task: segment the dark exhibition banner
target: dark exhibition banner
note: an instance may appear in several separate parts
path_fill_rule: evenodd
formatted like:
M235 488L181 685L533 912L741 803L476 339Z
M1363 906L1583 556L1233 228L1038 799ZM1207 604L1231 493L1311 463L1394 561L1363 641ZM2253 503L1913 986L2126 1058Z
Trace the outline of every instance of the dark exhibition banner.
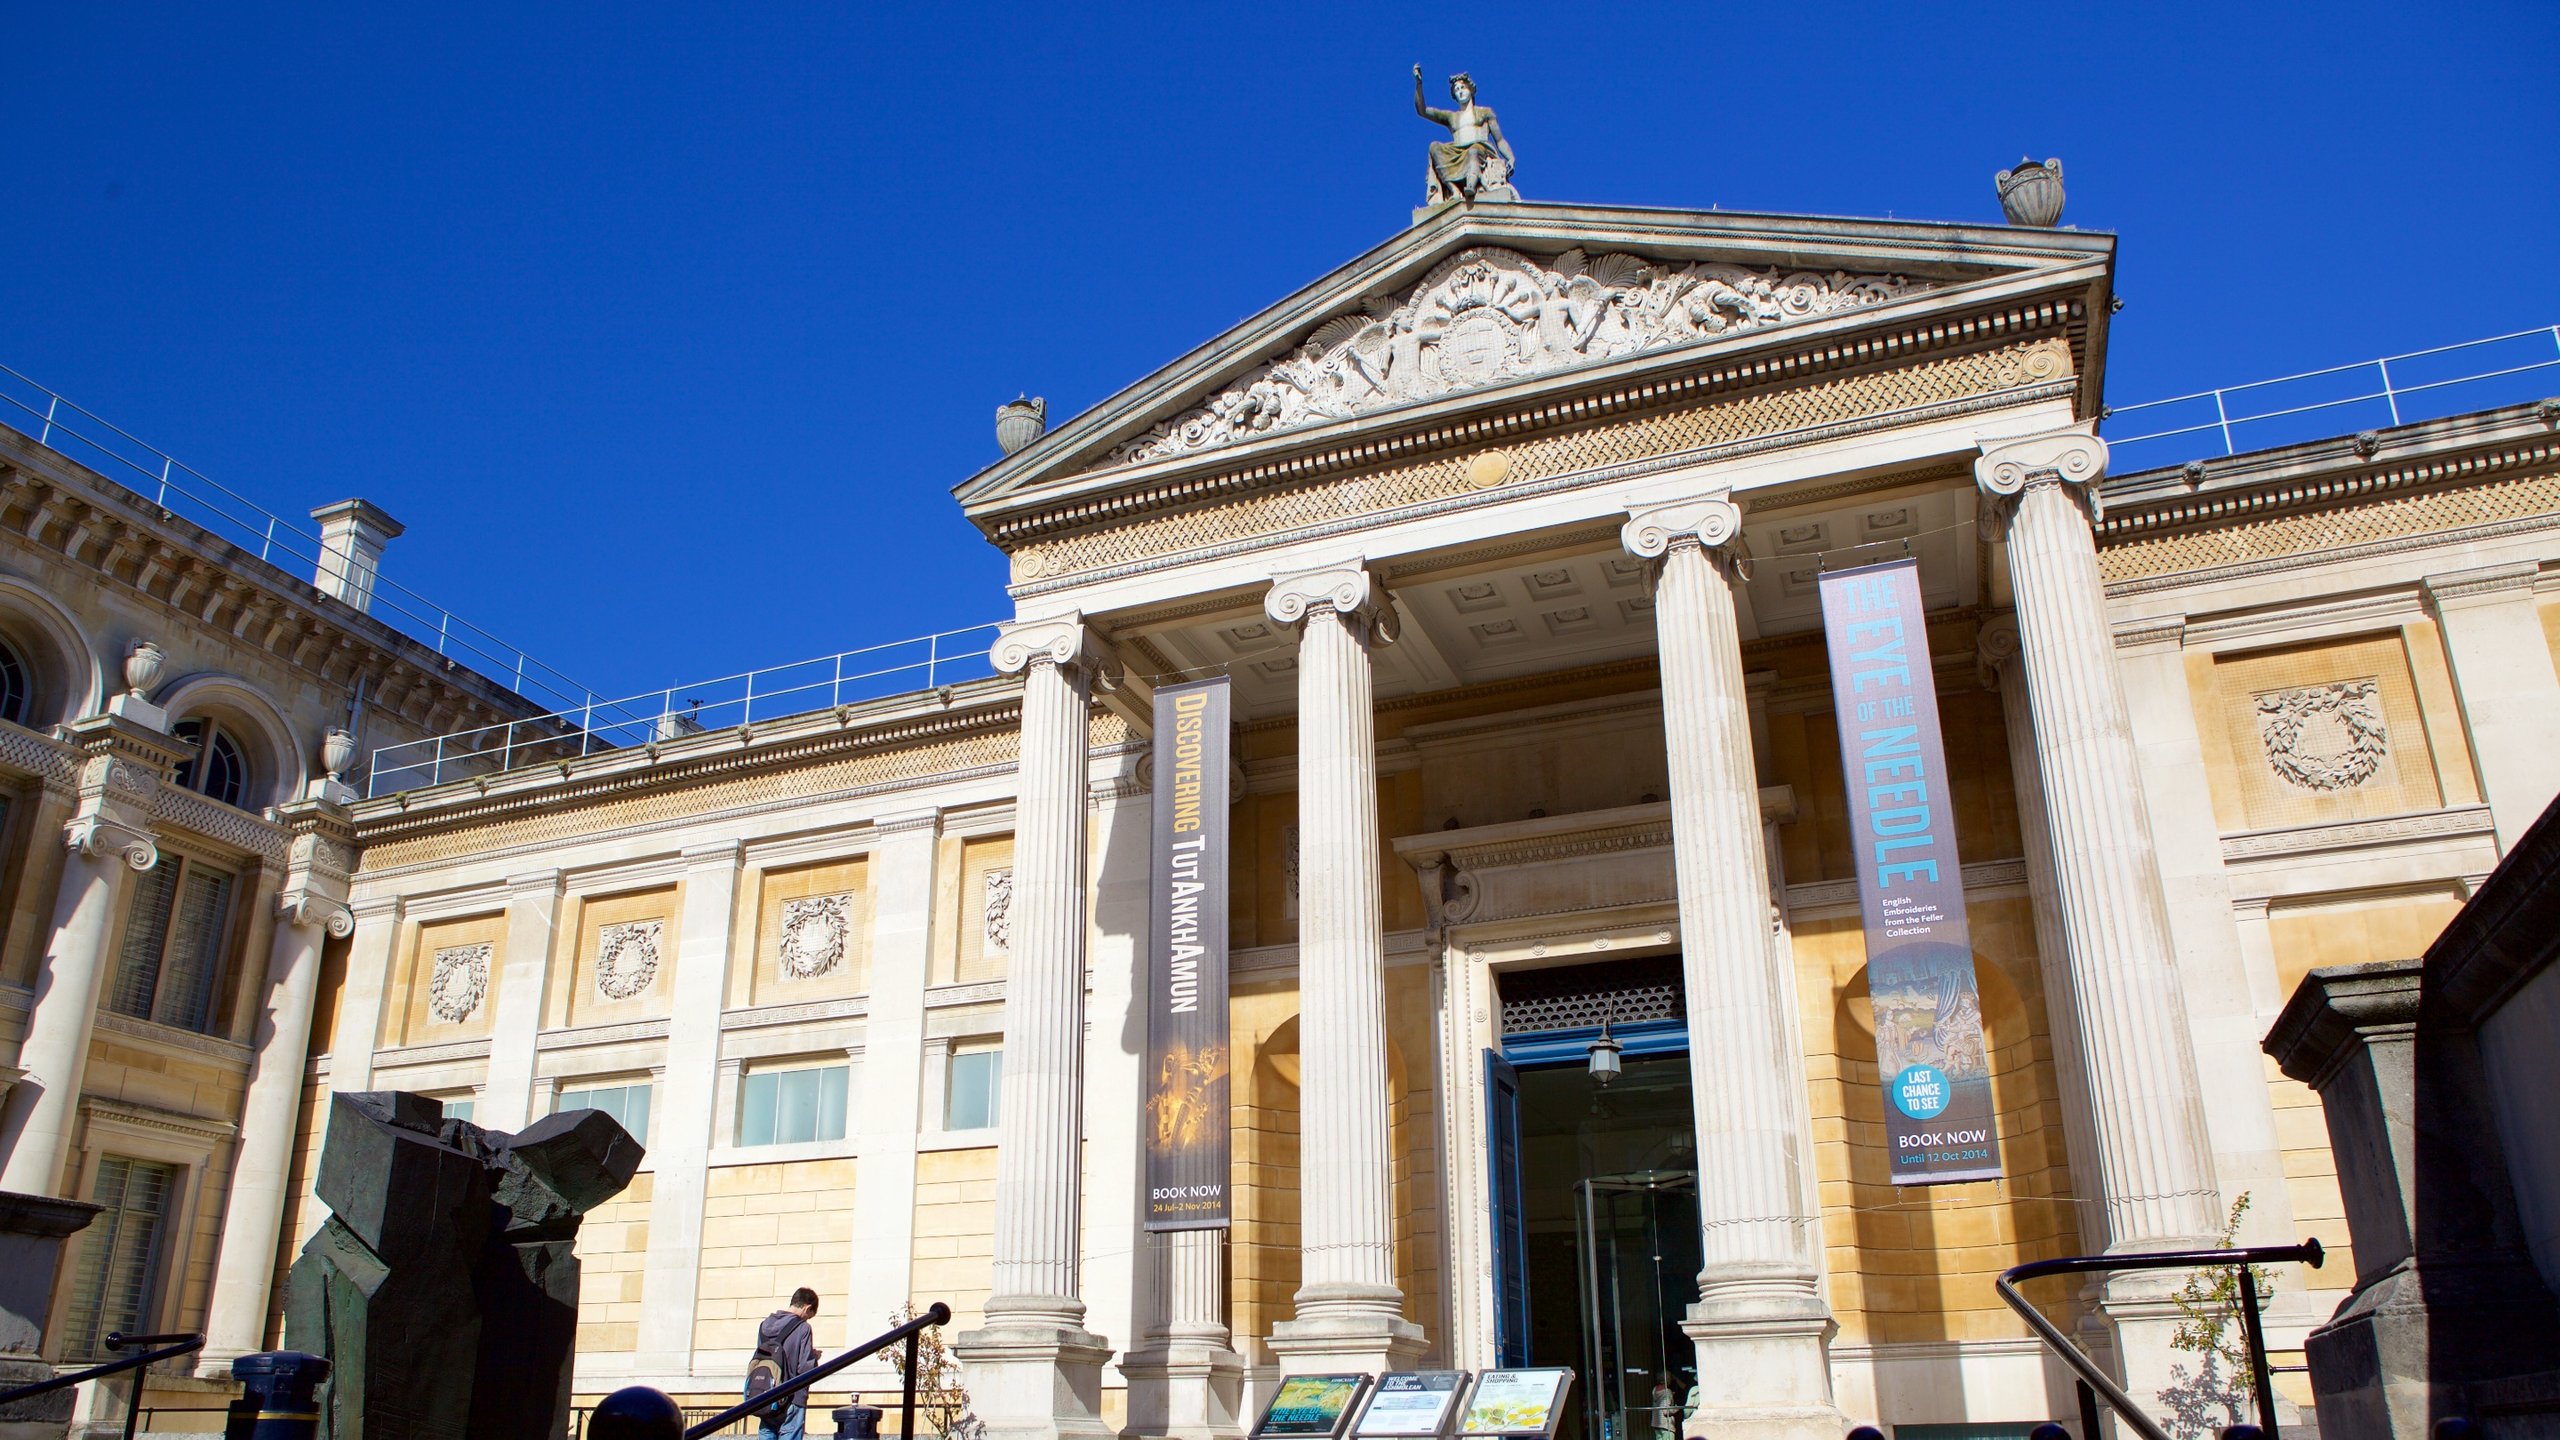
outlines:
M1230 688L1225 677L1160 688L1154 694L1153 844L1148 1011L1148 1096L1145 1115L1147 1206L1145 1228L1154 1231L1224 1228L1229 1224L1230 1143L1228 1009Z
M1862 907L1877 1048L1891 1151L1889 1173L1894 1184L1928 1184L1996 1178L2001 1174L1982 1018L1964 903L1962 874L1916 561L1907 560L1824 574L1819 581Z

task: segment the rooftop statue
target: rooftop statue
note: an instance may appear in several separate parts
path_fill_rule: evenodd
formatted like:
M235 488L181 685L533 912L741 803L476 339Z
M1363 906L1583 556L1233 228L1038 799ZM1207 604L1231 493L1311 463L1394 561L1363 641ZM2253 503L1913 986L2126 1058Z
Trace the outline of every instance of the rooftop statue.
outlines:
M1451 130L1451 139L1429 145L1426 208L1457 200L1516 201L1519 197L1509 181L1517 162L1492 109L1476 103L1474 81L1464 71L1452 76L1449 83L1456 110L1442 110L1426 104L1421 65L1413 66L1416 113Z

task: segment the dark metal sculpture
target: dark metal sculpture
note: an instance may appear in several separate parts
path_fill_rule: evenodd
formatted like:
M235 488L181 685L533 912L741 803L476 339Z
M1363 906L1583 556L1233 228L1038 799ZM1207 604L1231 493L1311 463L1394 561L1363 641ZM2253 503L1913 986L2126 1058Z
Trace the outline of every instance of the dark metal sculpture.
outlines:
M286 1345L327 1356L334 1367L320 1422L324 1440L542 1440L567 1432L580 1270L572 1248L581 1217L627 1186L643 1148L603 1111L579 1110L546 1117L512 1136L443 1117L439 1102L398 1091L335 1096L314 1189L333 1213L289 1272Z

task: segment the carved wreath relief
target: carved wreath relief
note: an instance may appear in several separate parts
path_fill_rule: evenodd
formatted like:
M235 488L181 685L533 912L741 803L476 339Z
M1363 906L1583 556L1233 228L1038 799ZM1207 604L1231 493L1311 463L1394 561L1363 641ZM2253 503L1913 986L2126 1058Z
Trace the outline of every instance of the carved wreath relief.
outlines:
M595 978L599 992L608 999L625 1000L646 991L658 973L663 920L654 919L601 926Z
M1406 298L1374 297L1364 310L1325 321L1293 353L1264 365L1212 400L1118 446L1107 463L1118 464L1168 457L1570 366L1741 333L1766 326L1881 302L1930 288L1897 276L1757 270L1717 263L1665 264L1618 252L1591 258L1577 247L1550 265L1509 249L1475 246L1436 266Z
M487 992L493 947L489 942L442 948L433 952L428 1005L435 1020L450 1024L463 1022L475 1012Z
M2375 679L2365 678L2261 694L2255 698L2260 737L2274 775L2298 788L2322 792L2350 789L2375 776L2388 750L2388 734Z
M797 980L814 979L834 972L842 965L849 940L853 897L850 892L788 900L783 903L781 921L780 967L784 978Z
M990 954L1008 954L1010 949L1010 907L1013 894L1013 870L1009 867L988 870L984 875L983 932L983 950Z

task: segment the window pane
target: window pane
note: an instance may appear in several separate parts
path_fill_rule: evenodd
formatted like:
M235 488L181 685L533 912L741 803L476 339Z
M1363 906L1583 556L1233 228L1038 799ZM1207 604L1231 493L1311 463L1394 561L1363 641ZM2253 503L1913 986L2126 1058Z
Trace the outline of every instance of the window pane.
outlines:
M775 1095L777 1075L770 1073L745 1075L738 1139L740 1146L761 1146L775 1143Z
M200 1032L208 1023L213 991L220 969L221 945L234 876L209 866L188 862L184 868L151 1018L164 1024Z
M630 1136L645 1147L647 1143L651 1103L651 1086L644 1084L627 1087L621 1109L616 1115Z
M817 1138L827 1140L841 1140L845 1134L848 1075L848 1067L829 1067L817 1071L819 1111L817 1125Z
M443 1107L444 1118L467 1122L472 1121L476 1108L476 1100L465 1099L444 1102Z
M954 1056L950 1062L949 1091L945 1128L955 1130L988 1128L997 1123L997 1091L1000 1081L1001 1051L977 1051Z
M777 1095L776 1139L778 1143L805 1142L814 1138L816 1131L816 1072L801 1070L777 1074Z
M106 1155L101 1158L92 1198L103 1207L81 1236L81 1259L67 1307L63 1354L66 1359L108 1359L102 1340L110 1333L147 1331L147 1308L156 1271L161 1230L175 1191L177 1168Z
M153 1014L153 1000L167 938L171 907L181 863L172 858L166 858L156 867L133 878L115 983L107 999L108 1008L120 1014L147 1019Z

